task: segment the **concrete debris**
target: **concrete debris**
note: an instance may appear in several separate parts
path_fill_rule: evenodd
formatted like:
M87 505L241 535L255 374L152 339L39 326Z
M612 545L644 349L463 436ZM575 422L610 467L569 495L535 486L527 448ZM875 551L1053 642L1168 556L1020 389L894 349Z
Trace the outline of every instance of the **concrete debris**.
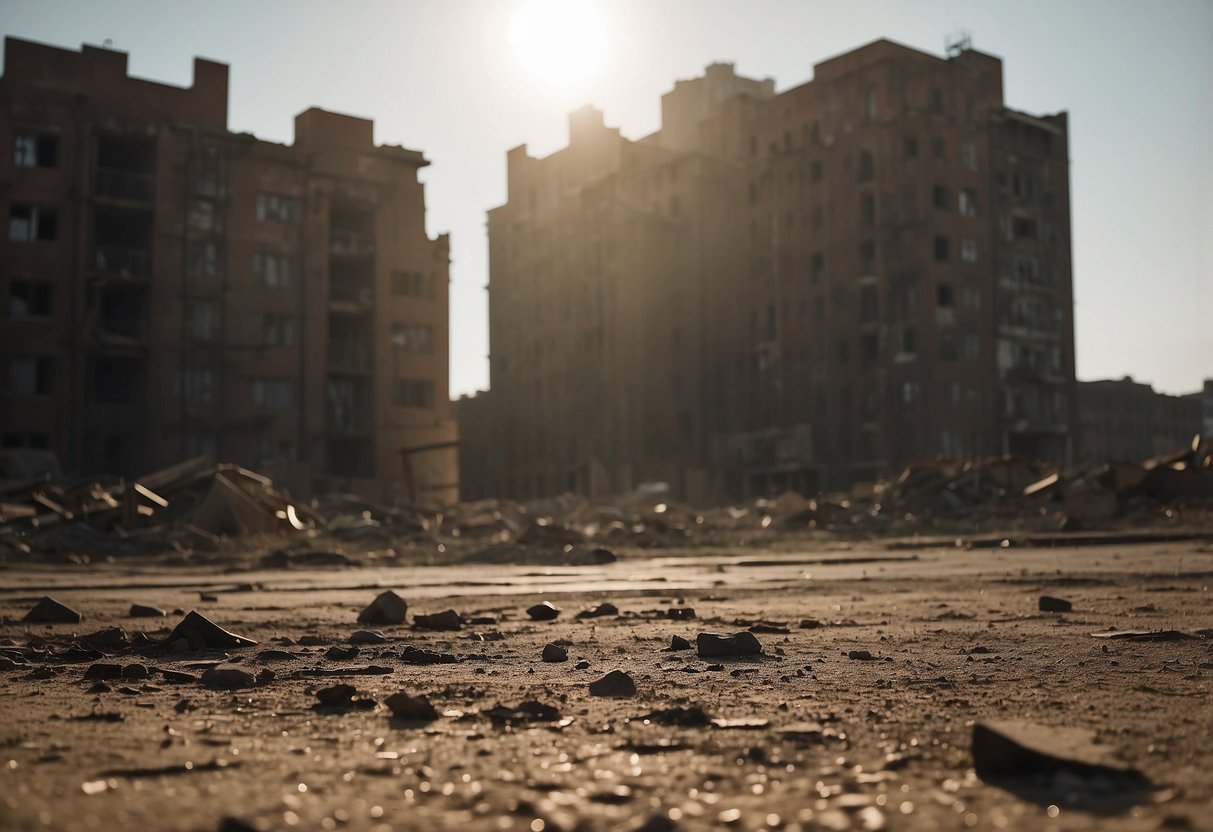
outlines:
M1064 613L1072 611L1073 607L1072 603L1068 600L1052 596L1043 595L1038 599L1039 611Z
M348 707L357 691L356 687L342 683L316 690L316 695L319 705L323 707Z
M673 620L691 620L696 618L696 614L694 609L689 607L672 607L666 610L666 618Z
M410 646L405 648L400 657L401 662L405 664L418 665L451 664L457 663L461 660L453 654L436 652Z
M499 704L483 713L494 725L507 725L522 724L534 722L555 722L561 719L560 713L556 707L534 700L527 700L522 702L515 708L510 708Z
M575 617L581 619L615 616L619 616L619 609L615 604L608 602L604 602L595 607L578 612Z
M1158 630L1154 631L1140 630L1115 630L1110 631L1091 633L1092 638L1133 641L1161 641L1166 642L1187 640L1196 637L1183 632L1174 630Z
M692 645L687 639L681 636L675 635L671 637L671 643L667 650L672 651L682 651L691 649Z
M542 655L542 661L550 663L566 662L568 658L568 652L566 648L557 644L549 643L543 648Z
M190 611L162 643L171 647L181 640L185 642L186 649L195 650L236 648L256 644L254 640L229 632L195 611Z
M1099 743L1094 732L1074 727L1046 726L1024 721L988 721L975 723L972 734L972 754L974 767L978 776L987 781L1005 778L1019 778L1065 771L1081 777L1109 777L1113 779L1146 780L1140 772L1118 759L1107 745Z
M348 640L351 645L366 645L381 644L387 642L387 637L382 631L376 630L358 630L351 634Z
M230 665L220 665L204 671L201 678L203 684L209 687L221 689L241 689L255 686L257 682L253 674L241 668Z
M712 723L712 717L700 706L694 705L685 707L676 707L667 709L657 710L631 720L661 725L684 727L706 727Z
M550 621L556 619L560 614L561 610L549 602L545 601L527 609L527 614L532 620L541 621Z
M27 623L80 623L84 617L78 612L48 596L40 599L34 607L29 610L22 620Z
M747 631L730 634L706 632L698 634L696 641L697 651L700 658L720 658L754 656L762 653L762 647L755 635Z
M454 610L449 609L442 612L425 615L414 615L414 626L420 629L439 631L453 631L461 629L463 621L462 616Z
M401 721L408 722L427 723L438 719L439 715L437 711L425 696L415 697L403 692L399 692L389 696L385 703L392 712L394 718Z
M593 696L602 697L625 698L634 696L637 690L634 680L626 673L620 670L613 670L601 678L589 684L589 693Z
M356 658L360 651L356 646L350 646L332 645L325 653L325 658L334 661L348 661Z
M406 601L393 591L389 590L381 593L359 614L357 621L362 624L395 625L405 623L408 606Z
M168 613L164 610L153 606L138 604L132 604L129 611L128 616L132 618L147 617L166 617Z

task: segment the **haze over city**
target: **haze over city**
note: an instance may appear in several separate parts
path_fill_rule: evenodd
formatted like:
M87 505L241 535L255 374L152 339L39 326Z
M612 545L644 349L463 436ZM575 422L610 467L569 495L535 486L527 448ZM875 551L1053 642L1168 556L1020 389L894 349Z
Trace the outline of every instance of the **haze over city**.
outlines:
M1197 0L1152 4L1140 2L977 4L961 2L853 3L677 1L573 3L572 34L566 39L547 22L534 23L517 2L299 3L50 3L7 0L1 22L3 33L74 49L86 42L128 52L132 75L188 86L193 55L231 65L230 129L289 143L293 116L313 105L375 119L375 141L420 149L433 164L420 173L427 186L428 230L451 233L451 396L487 387L487 255L484 211L505 201L505 151L524 142L533 156L546 155L567 143L567 112L587 103L604 110L606 123L635 139L660 128L659 96L714 61L731 62L743 76L774 79L778 91L810 81L813 64L881 36L942 56L946 38L969 32L974 47L1004 59L1007 102L1034 113L1069 111L1077 374L1080 380L1132 376L1170 394L1193 392L1213 371L1213 175L1213 50L1213 6Z

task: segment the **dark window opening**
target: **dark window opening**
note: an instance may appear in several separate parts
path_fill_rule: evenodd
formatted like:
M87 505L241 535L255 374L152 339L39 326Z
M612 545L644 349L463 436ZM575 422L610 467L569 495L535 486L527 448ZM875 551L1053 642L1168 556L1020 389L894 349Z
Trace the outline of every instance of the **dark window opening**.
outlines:
M936 262L944 263L949 261L950 255L950 243L949 238L942 236L936 236L934 239L934 258Z
M949 200L947 187L940 185L935 185L932 192L933 204L936 209L945 210L949 209Z
M942 307L952 307L954 304L954 294L953 287L949 284L939 284L937 287L937 306Z
M43 207L15 204L10 206L9 221L9 239L13 241L30 242L45 242L54 241L57 236L57 212L53 209Z
M52 284L47 281L22 279L13 279L9 285L9 316L14 319L23 318L50 317L52 309Z
M32 168L36 167L53 168L57 166L58 150L58 136L51 134L25 133L18 133L14 138L14 165L18 167Z

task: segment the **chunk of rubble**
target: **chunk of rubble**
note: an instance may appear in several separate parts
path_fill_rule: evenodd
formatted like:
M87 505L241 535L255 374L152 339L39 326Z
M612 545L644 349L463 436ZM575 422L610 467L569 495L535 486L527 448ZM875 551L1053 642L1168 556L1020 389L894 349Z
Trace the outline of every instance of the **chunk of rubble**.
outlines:
M672 607L666 610L666 618L673 620L691 620L696 618L696 613L693 607Z
M875 660L875 656L868 650L865 649L849 650L847 654L848 659L860 661L871 661Z
M405 722L430 722L438 719L439 714L425 696L414 697L402 691L389 696L385 703L392 712L394 718Z
M493 723L497 725L508 724L520 724L534 722L555 722L561 719L559 711L553 706L534 700L527 700L522 702L515 708L510 708L500 704L482 713Z
M700 706L695 705L684 707L677 707L656 710L630 721L641 721L659 725L686 727L705 727L711 724L713 718Z
M1094 731L1073 727L1046 726L1026 721L1008 720L979 722L974 725L972 735L972 753L975 772L984 780L1027 777L1064 771L1083 777L1100 777L1144 783L1146 779L1140 772L1117 758L1113 750L1098 741Z
M202 683L208 687L228 690L252 687L256 685L256 679L253 674L241 668L229 665L220 665L206 670L202 675Z
M1189 640L1195 637L1181 631L1171 630L1114 630L1091 633L1092 637L1104 639L1135 641L1156 641L1163 642Z
M352 646L347 646L333 645L325 652L325 658L334 661L348 661L353 659L359 655L359 648Z
M83 620L83 615L51 597L47 596L39 600L35 606L29 610L22 620L26 623L68 623L77 624Z
M358 630L351 634L348 640L351 645L364 645L381 644L387 642L387 637L382 631L376 630Z
M743 631L733 634L716 633L706 632L698 634L696 641L697 651L700 658L721 658L758 655L762 653L762 647L755 635L747 631Z
M163 644L172 645L179 641L184 641L191 650L236 648L256 644L254 640L229 632L195 611L190 611L164 641Z
M584 619L602 617L615 616L619 616L619 610L617 606L609 602L604 602L593 608L583 610L577 613L575 617L578 619Z
M589 684L589 692L592 696L616 698L626 698L634 696L637 690L634 680L626 673L620 670L613 670L601 678Z
M556 619L560 614L561 610L549 602L545 601L527 609L527 614L532 620L539 621L550 621Z
M151 617L166 617L167 613L165 610L150 605L132 604L127 615L132 618Z
M389 590L381 593L358 615L357 622L363 624L392 625L401 624L405 622L408 606L405 600L393 591Z
M354 686L342 683L316 690L316 697L320 707L348 707L357 691Z
M440 631L455 631L461 628L463 621L462 616L451 608L442 612L425 615L415 615L413 619L414 626L421 629Z
M545 645L542 652L542 661L550 663L566 662L568 658L568 652L566 648L562 646L552 643Z
M84 679L94 679L111 680L121 678L123 669L121 665L110 663L93 663L84 674Z
M401 663L413 665L427 665L460 663L460 659L453 654L431 651L426 649L409 646L404 649L400 657Z
M1074 605L1069 600L1053 596L1043 595L1039 597L1038 606L1040 611L1064 613L1072 611Z
M688 639L678 635L672 635L670 646L666 648L667 651L674 652L687 650L691 649L692 646Z

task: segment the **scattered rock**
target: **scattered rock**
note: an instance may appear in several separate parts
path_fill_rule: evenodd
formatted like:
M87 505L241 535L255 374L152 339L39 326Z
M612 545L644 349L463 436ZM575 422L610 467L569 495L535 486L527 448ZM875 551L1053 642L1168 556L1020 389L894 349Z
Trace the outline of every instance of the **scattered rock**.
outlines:
M359 614L357 619L358 623L367 624L392 625L405 623L408 606L406 601L394 592L389 589L378 596Z
M132 604L128 614L130 618L151 617L165 617L168 613L164 610L153 606L137 604Z
M118 627L110 627L80 637L78 641L82 646L91 650L109 652L115 652L125 649L130 646L130 641L125 631Z
M117 664L105 663L97 663L90 666L84 675L83 679L100 679L109 680L121 678L122 674L122 666Z
M546 601L535 605L527 609L527 613L532 620L541 621L550 621L556 619L562 611L549 602Z
M80 623L83 617L80 613L48 596L42 598L33 608L29 610L22 620L27 623Z
M671 639L671 643L667 650L672 651L682 651L691 649L692 646L688 639L678 635L673 635Z
M486 717L495 724L513 724L535 722L551 722L560 720L560 713L555 707L533 700L522 701L516 708L509 708L499 704L493 708L483 712Z
M241 668L229 665L221 665L207 670L202 674L202 683L209 687L229 690L256 686L256 679L253 674Z
M442 612L426 615L414 615L414 626L423 629L439 631L452 631L459 630L462 625L462 616L451 608Z
M799 626L800 629L816 629L822 627L823 623L819 620L815 619L801 619Z
M672 607L666 610L666 618L673 620L691 620L696 618L696 613L694 609L690 607Z
M256 644L254 640L229 632L195 611L190 611L162 643L172 645L179 640L185 641L188 648L193 650L233 648Z
M701 706L691 706L657 710L643 716L636 718L632 721L647 721L654 724L684 727L705 727L711 723L712 718Z
M1154 631L1136 630L1117 630L1101 632L1091 633L1092 637L1103 639L1138 641L1181 641L1195 637L1184 632L1173 630L1158 630Z
M461 660L453 654L436 652L409 646L402 653L400 659L404 664L419 665L450 664L457 663Z
M699 658L719 658L758 655L762 653L761 644L753 634L747 631L743 631L731 635L727 634L706 632L698 634L696 642Z
M188 672L165 669L161 671L161 673L166 682L177 684L187 684L197 682L199 677Z
M574 546L566 555L565 562L571 566L601 565L616 562L617 556L610 550L602 547Z
M327 659L335 661L346 661L351 660L357 656L360 652L358 647L334 645L326 651L325 656Z
M849 659L861 661L873 661L875 658L871 652L865 649L859 650L852 650L847 653Z
M338 684L315 691L320 706L327 707L346 707L350 705L353 697L357 692L356 688L347 684Z
M620 670L613 670L601 678L589 684L589 692L591 696L622 698L634 696L637 690L634 680L626 673Z
M351 634L349 638L350 645L365 645L386 643L387 639L386 635L382 631L376 630L359 630Z
M566 648L557 644L549 643L543 648L542 655L542 661L552 663L565 662L568 658L568 652Z
M976 722L972 734L972 752L974 767L978 776L985 780L1022 777L1066 771L1082 777L1101 776L1121 780L1147 781L1143 774L1117 758L1109 747L1098 742L1094 732L1082 728L1045 726L1025 721L1007 721Z
M606 602L600 604L593 608L580 611L575 617L578 619L583 619L612 616L619 616L619 611L617 606L610 602Z
M581 670L588 669L590 666L590 662L583 660L574 665L574 669Z
M399 692L392 695L386 700L386 704L393 713L393 717L399 720L410 722L430 722L438 719L439 715L437 711L424 696L413 697L403 692Z
M1071 612L1073 607L1072 603L1068 600L1052 596L1042 595L1039 599L1039 610L1049 612Z
M147 666L140 663L133 663L122 668L121 677L127 679L146 679L150 677L152 671Z
M263 651L257 655L256 659L260 662L287 661L296 658L294 654L284 650L272 649Z

